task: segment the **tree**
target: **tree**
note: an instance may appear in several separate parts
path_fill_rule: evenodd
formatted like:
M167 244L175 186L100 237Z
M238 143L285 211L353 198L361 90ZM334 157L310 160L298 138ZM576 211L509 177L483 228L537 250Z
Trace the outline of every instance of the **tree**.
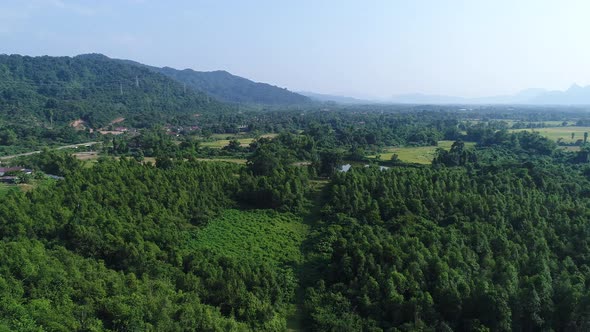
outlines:
M342 164L343 158L343 154L341 151L331 150L326 151L322 151L319 156L319 161L318 174L322 176L332 176L339 166Z
M233 140L230 140L227 146L223 147L224 150L231 152L238 152L242 151L241 143L236 139L231 139Z
M11 129L5 129L0 132L0 144L3 145L14 145L18 140L17 134Z

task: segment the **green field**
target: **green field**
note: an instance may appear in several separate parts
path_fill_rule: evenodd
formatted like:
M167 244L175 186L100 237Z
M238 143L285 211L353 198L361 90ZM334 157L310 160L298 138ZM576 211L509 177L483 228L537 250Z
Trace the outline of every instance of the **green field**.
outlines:
M509 126L511 126L517 123L533 124L538 125L542 125L548 127L557 127L562 126L564 121L519 121L515 120L503 119L493 119L485 120L475 119L471 119L469 120L465 120L462 122L469 122L473 124L478 123L484 122L484 123L493 121L504 122ZM575 121L565 121L568 125L576 124L575 123Z
M272 211L257 210L249 211L227 210L220 217L212 221L190 242L189 247L201 250L208 250L217 255L240 259L264 261L273 264L285 264L300 263L303 258L300 248L309 228L303 223L301 218L289 213L279 213Z
M196 158L196 160L201 161L220 162L226 162L240 164L246 164L247 160L246 159L230 158Z
M386 161L390 160L393 154L397 154L400 161L408 163L429 164L432 162L437 148L441 148L449 150L454 142L455 141L439 141L437 146L402 147L392 147L386 148L384 152L380 154L381 160ZM472 147L476 144L472 142L465 142L465 147ZM374 158L375 155L368 157Z
M199 161L218 162L226 162L240 164L246 164L247 160L246 159L230 158L197 158L195 159ZM149 162L155 165L156 161L156 157L144 157L143 162L143 163L147 163Z
M228 145L231 140L235 139L239 141L242 147L246 147L258 138L248 137L243 137L243 135L214 134L210 137L214 140L206 141L200 141L201 146L205 147L216 148L222 148ZM278 134L265 134L258 137L273 138Z
M223 140L208 141L204 141L199 144L204 147L217 148L222 148L228 145L230 141L231 140L225 139L221 139ZM236 138L240 143L241 147L246 147L256 139L252 138Z
M544 128L524 129L520 129L510 130L510 132L526 131L533 132L537 132L541 135L557 142L561 137L563 143L575 143L579 139L584 139L584 133L586 132L590 133L590 127L581 127L573 126L571 127L556 127ZM571 138L572 133L574 133L574 139Z
M41 180L35 179L30 181L30 183L10 184L4 183L0 183L0 198L12 192L27 192L32 190L40 186L49 185L57 181L49 178L46 178Z

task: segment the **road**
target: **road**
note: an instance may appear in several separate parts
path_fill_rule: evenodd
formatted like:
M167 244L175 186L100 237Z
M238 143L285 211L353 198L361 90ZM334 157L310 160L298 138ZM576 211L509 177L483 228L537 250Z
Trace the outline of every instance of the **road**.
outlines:
M58 150L72 148L76 148L82 146L89 146L94 145L99 143L101 142L88 142L82 143L63 146L58 147L53 150ZM36 151L18 154L5 156L0 156L0 160L5 160L23 156L27 156L43 152L40 150Z

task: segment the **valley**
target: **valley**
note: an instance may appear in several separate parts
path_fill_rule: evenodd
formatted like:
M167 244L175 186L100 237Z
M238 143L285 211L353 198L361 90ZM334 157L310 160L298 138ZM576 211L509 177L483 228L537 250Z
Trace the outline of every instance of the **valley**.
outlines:
M2 165L15 167L0 188L0 291L0 330L178 331L183 330L273 331L560 330L585 330L588 321L589 277L590 148L584 134L590 131L590 112L565 106L550 110L528 106L489 106L468 110L460 105L342 105L305 100L300 104L228 103L173 78L177 73L165 75L153 68L94 54L68 58L1 56L0 149ZM257 86L265 92L273 86Z

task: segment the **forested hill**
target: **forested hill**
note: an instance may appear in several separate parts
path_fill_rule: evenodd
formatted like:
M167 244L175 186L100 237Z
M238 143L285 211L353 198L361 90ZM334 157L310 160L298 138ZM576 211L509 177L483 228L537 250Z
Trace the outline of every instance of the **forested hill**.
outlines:
M4 120L42 125L52 125L68 123L76 119L83 119L89 127L98 128L118 117L126 117L127 121L135 125L148 124L176 116L188 116L210 112L221 112L229 110L231 106L225 105L202 93L186 88L180 83L163 75L145 68L115 60L99 54L90 54L71 57L33 57L17 55L0 55L0 113Z
M269 105L282 105L305 104L310 103L311 99L306 96L292 92L286 89L264 83L255 82L242 77L237 76L225 71L221 71L203 72L190 69L179 70L168 67L162 68L147 66L152 70L163 74L199 91L202 91L219 100L228 102L237 103L262 104Z

